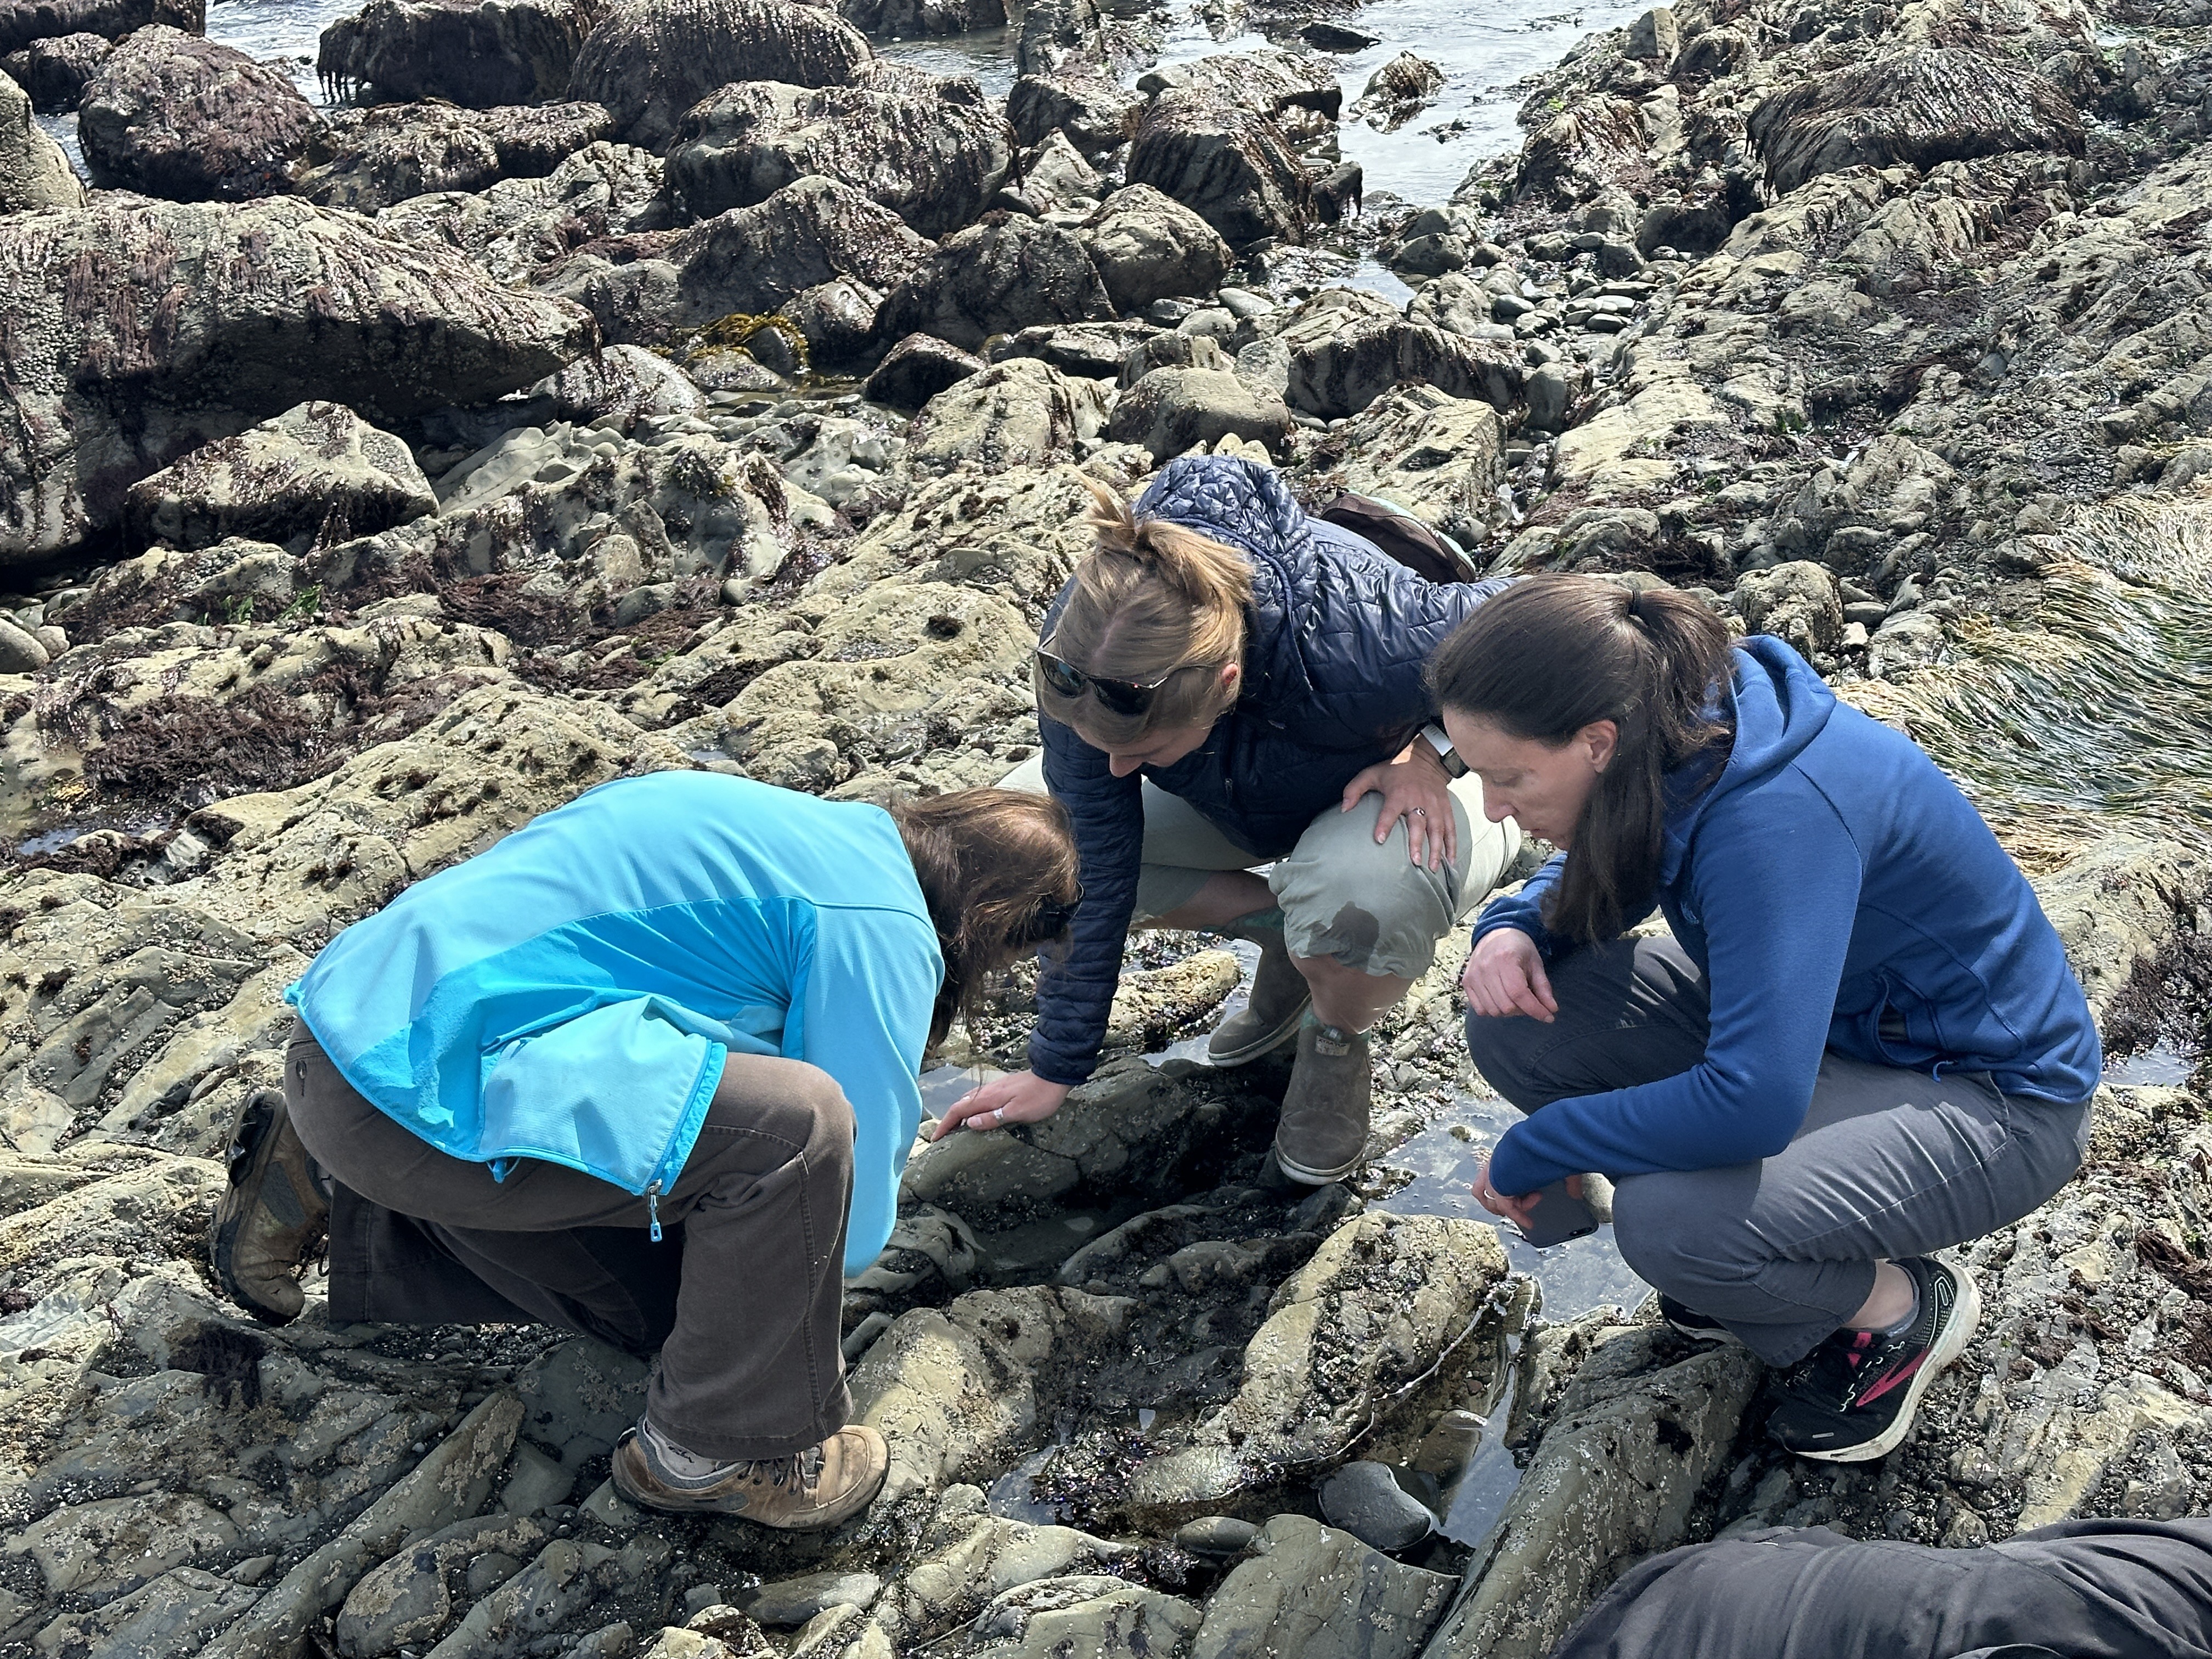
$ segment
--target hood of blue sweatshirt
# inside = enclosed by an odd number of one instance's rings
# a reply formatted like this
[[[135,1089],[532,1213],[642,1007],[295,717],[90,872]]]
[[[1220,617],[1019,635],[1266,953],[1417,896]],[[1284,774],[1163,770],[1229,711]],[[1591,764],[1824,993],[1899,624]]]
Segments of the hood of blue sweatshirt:
[[[1826,1051],[1933,1075],[1958,1071],[1982,1074],[2008,1096],[2072,1104],[2094,1091],[2102,1055],[2086,999],[2027,881],[1956,787],[1911,739],[1842,702],[1805,661],[1779,640],[1756,636],[1735,649],[1728,697],[1736,731],[1717,779],[1705,757],[1670,775],[1661,874],[1652,901],[1707,979],[1712,1008],[1705,1062],[1674,1078],[1552,1103],[1514,1127],[1498,1144],[1491,1176],[1500,1192],[1528,1192],[1572,1172],[1622,1175],[1737,1164],[1778,1153],[1802,1125]],[[1529,933],[1548,959],[1572,947],[1545,928],[1542,910],[1570,853],[1485,912],[1476,935],[1508,926]]]

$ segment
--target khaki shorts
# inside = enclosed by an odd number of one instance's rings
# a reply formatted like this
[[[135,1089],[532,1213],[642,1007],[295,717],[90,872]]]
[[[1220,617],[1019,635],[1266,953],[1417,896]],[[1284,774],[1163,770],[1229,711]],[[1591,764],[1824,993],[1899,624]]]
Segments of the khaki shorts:
[[[1310,958],[1326,956],[1367,974],[1417,979],[1433,964],[1437,943],[1491,892],[1520,852],[1521,834],[1512,819],[1493,824],[1484,817],[1480,781],[1470,775],[1450,785],[1460,850],[1458,861],[1434,871],[1411,863],[1404,821],[1379,845],[1373,838],[1382,797],[1371,793],[1348,813],[1332,805],[1314,818],[1290,854],[1273,861],[1267,878],[1283,915],[1286,943],[1293,956]],[[1269,862],[1237,846],[1188,804],[1146,781],[1142,785],[1145,834],[1133,925],[1140,927],[1189,902],[1213,872],[1257,868]],[[1045,793],[1042,752],[1001,780],[1005,787]]]

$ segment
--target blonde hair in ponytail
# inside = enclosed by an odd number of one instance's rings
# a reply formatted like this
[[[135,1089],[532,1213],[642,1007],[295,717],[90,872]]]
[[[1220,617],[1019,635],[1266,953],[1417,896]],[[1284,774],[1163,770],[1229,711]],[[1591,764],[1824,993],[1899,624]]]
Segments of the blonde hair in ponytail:
[[[1075,588],[1048,642],[1054,655],[1085,672],[1141,684],[1164,679],[1143,715],[1122,715],[1103,706],[1088,689],[1073,698],[1055,692],[1037,675],[1034,689],[1041,714],[1071,726],[1093,744],[1109,748],[1133,744],[1154,730],[1210,726],[1236,702],[1238,688],[1221,685],[1220,669],[1243,659],[1252,583],[1250,565],[1238,551],[1194,531],[1158,520],[1138,520],[1120,495],[1086,478],[1094,502],[1089,516],[1097,544],[1075,572]]]

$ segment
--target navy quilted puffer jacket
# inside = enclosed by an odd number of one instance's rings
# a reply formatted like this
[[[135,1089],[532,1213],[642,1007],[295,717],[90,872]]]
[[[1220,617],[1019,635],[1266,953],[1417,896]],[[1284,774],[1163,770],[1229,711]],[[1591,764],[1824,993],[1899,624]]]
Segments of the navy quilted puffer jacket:
[[[1239,459],[1195,457],[1171,461],[1137,504],[1137,514],[1190,526],[1247,554],[1254,570],[1242,696],[1197,750],[1171,766],[1114,778],[1106,756],[1057,720],[1042,720],[1046,781],[1073,817],[1085,891],[1069,952],[1043,979],[1029,1059],[1040,1078],[1072,1085],[1090,1076],[1102,1046],[1133,905],[1143,839],[1142,778],[1187,801],[1260,863],[1288,853],[1315,817],[1340,803],[1345,785],[1363,769],[1398,754],[1434,713],[1421,674],[1434,647],[1504,582],[1440,586],[1415,575],[1352,533],[1307,517],[1273,469]],[[1049,637],[1073,587],[1071,582],[1048,612],[1040,637]]]

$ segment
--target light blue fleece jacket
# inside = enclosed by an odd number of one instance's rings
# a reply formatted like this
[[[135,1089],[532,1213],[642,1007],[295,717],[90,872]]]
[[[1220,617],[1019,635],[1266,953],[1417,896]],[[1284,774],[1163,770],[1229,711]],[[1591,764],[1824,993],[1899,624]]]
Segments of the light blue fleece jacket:
[[[921,1115],[917,1074],[944,969],[934,929],[902,838],[887,812],[713,774],[684,771],[611,781],[537,819],[477,856],[419,883],[332,940],[285,994],[341,1073],[371,1103],[436,1148],[504,1174],[517,1158],[560,1163],[641,1195],[668,1190],[691,1151],[730,1051],[811,1062],[839,1083],[856,1117],[855,1175],[844,1267],[849,1275],[876,1258],[893,1226],[898,1182]]]

